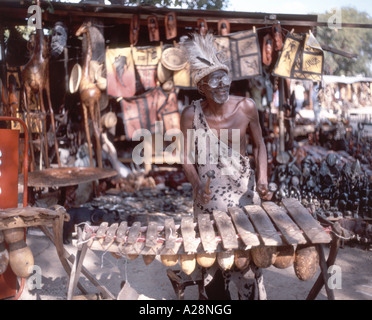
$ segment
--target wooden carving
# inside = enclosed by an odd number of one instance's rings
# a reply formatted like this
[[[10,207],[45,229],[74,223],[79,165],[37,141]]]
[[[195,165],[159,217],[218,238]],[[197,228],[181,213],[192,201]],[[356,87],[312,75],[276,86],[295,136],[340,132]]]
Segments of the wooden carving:
[[[137,14],[136,14],[132,16],[132,18],[130,26],[130,44],[132,45],[136,45],[139,39],[140,23],[140,16]]]
[[[98,167],[102,169],[102,156],[100,138],[100,103],[101,91],[91,79],[89,73],[90,64],[92,57],[92,50],[89,27],[91,26],[91,22],[88,21],[83,23],[76,32],[75,36],[81,36],[82,34],[86,34],[87,40],[87,50],[83,65],[82,75],[79,87],[80,97],[83,110],[85,131],[89,149],[90,166],[93,167],[93,155],[91,143],[88,119],[88,108],[89,110],[89,114],[92,122],[94,135],[96,141],[97,157]]]
[[[274,49],[275,51],[279,51],[282,50],[283,46],[283,40],[281,24],[278,22],[276,23],[274,23],[272,27],[272,35],[274,39]]]
[[[176,13],[172,12],[169,13],[165,15],[165,26],[166,38],[167,40],[174,39],[176,36],[177,38],[177,28]]]
[[[148,26],[149,38],[150,42],[159,41],[160,39],[159,33],[158,20],[156,16],[152,15],[150,16],[149,16],[147,20]]]
[[[13,74],[10,74],[8,78],[8,84],[7,97],[3,97],[4,111],[4,115],[7,116],[17,117],[18,106],[19,104],[17,93],[17,81]],[[5,94],[5,89],[4,92]]]
[[[273,52],[273,43],[274,41],[271,35],[270,34],[266,34],[263,39],[262,58],[263,65],[270,66],[272,62]]]
[[[230,25],[229,21],[225,19],[222,19],[218,21],[218,34],[224,36],[230,33]]]
[[[35,95],[40,105],[42,113],[45,114],[45,108],[43,96],[44,89],[45,90],[48,102],[51,123],[57,160],[59,166],[61,165],[59,155],[58,144],[56,136],[54,113],[50,97],[49,74],[49,59],[47,51],[47,44],[44,40],[43,28],[39,29],[36,29],[35,41],[32,55],[28,63],[23,68],[21,74],[25,92],[25,107],[28,115],[30,115],[30,104],[32,95]],[[46,123],[46,116],[43,120],[44,131],[44,135],[45,161],[46,167],[49,167],[48,149]]]
[[[198,19],[197,22],[197,26],[199,30],[199,33],[204,36],[206,35],[208,31],[208,27],[207,23],[205,19]]]

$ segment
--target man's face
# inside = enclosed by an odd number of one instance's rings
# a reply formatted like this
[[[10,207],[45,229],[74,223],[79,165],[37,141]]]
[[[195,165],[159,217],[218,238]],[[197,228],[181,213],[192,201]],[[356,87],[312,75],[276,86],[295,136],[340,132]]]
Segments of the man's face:
[[[208,100],[212,100],[218,104],[222,104],[228,101],[229,97],[229,93],[231,81],[226,71],[222,70],[217,70],[207,76],[201,80],[201,89],[204,94]]]

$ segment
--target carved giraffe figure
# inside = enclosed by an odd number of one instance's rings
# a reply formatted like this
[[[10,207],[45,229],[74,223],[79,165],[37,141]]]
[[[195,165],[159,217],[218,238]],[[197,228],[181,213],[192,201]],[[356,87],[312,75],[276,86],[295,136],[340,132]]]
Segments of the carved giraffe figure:
[[[35,42],[33,53],[28,63],[23,68],[21,73],[25,92],[25,106],[28,116],[30,113],[29,106],[32,94],[36,96],[41,108],[42,113],[45,114],[45,108],[43,96],[43,92],[45,89],[47,95],[48,105],[50,115],[53,134],[54,138],[54,142],[58,166],[61,166],[57,141],[55,124],[54,113],[50,97],[49,74],[49,58],[47,52],[47,44],[44,40],[43,28],[39,29],[36,29]],[[48,148],[46,122],[46,117],[43,118],[45,158],[45,166],[49,168]],[[40,5],[39,0],[36,4]]]
[[[97,158],[98,167],[102,169],[102,155],[100,137],[100,103],[101,91],[90,78],[89,73],[90,64],[92,57],[92,48],[89,28],[92,22],[88,21],[83,23],[75,33],[76,36],[80,36],[85,33],[87,38],[87,50],[83,66],[83,70],[79,88],[81,102],[83,109],[85,130],[89,149],[89,154],[91,167],[93,167],[93,156],[92,151],[88,118],[88,108],[89,110],[89,114],[92,122],[94,135],[96,140]]]

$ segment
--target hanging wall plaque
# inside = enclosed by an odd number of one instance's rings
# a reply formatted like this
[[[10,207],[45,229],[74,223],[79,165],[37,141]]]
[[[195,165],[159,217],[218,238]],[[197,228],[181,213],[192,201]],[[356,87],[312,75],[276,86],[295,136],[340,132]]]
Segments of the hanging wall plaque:
[[[273,75],[276,76],[287,78],[302,80],[321,81],[324,67],[324,54],[322,49],[315,37],[311,33],[302,35],[296,34],[288,34],[285,40],[282,52],[273,71]]]
[[[261,55],[257,34],[251,30],[229,34],[228,36],[215,36],[216,39],[215,43],[218,49],[226,60],[229,66],[233,80],[247,79],[262,74]]]

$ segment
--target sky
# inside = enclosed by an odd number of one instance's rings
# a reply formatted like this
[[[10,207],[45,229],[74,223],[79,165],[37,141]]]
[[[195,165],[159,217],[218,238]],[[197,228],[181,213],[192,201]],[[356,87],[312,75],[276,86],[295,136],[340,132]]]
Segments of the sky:
[[[327,11],[332,13],[335,8],[338,8],[350,6],[355,8],[359,11],[365,11],[372,17],[372,0],[228,0],[229,2],[227,9],[229,11],[258,12],[274,13],[297,14],[324,13]],[[60,0],[63,2],[78,2],[81,0]],[[105,3],[109,4],[109,0],[105,0]]]
[[[334,8],[338,8],[350,6],[355,8],[359,11],[365,11],[372,17],[372,0],[229,0],[230,4],[226,10],[232,11],[255,12],[277,13],[296,14],[325,13],[326,11],[333,12]]]

